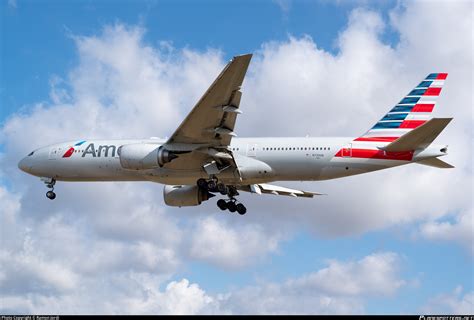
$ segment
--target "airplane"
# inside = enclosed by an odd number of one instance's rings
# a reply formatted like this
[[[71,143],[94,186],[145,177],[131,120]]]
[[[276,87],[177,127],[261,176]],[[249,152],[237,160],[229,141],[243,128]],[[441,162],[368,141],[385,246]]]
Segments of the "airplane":
[[[438,158],[447,154],[448,146],[432,143],[453,118],[432,118],[431,114],[446,79],[448,73],[431,73],[365,133],[357,137],[319,137],[237,138],[234,129],[237,117],[241,114],[240,103],[242,94],[241,87],[251,59],[252,53],[233,57],[176,130],[168,139],[155,138],[134,140],[76,140],[51,145],[34,150],[19,162],[18,167],[25,172],[40,177],[50,190],[45,194],[50,200],[55,199],[54,188],[56,181],[149,181],[164,184],[163,193],[165,205],[182,207],[199,205],[217,195],[222,195],[225,199],[218,199],[217,207],[244,215],[248,209],[235,198],[242,192],[311,198],[323,194],[269,184],[275,181],[316,181],[340,178],[413,163],[440,168],[454,168]]]

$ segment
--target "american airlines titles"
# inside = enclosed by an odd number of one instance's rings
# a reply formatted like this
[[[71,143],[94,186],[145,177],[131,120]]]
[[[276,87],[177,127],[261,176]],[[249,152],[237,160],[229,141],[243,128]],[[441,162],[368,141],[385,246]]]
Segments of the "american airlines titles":
[[[115,157],[117,150],[116,146],[114,145],[100,145],[96,150],[94,143],[90,143],[83,152],[82,157],[86,157],[86,155],[90,155],[93,157],[107,157],[112,156],[110,157]],[[119,154],[119,150],[118,153],[116,154]]]

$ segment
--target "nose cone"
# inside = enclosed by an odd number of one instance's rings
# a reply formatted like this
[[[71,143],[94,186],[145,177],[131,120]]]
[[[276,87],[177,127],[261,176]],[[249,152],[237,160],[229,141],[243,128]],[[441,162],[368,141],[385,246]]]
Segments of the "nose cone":
[[[21,160],[20,160],[18,164],[18,168],[25,172],[29,173],[29,172],[31,168],[29,164],[30,160],[26,157]]]

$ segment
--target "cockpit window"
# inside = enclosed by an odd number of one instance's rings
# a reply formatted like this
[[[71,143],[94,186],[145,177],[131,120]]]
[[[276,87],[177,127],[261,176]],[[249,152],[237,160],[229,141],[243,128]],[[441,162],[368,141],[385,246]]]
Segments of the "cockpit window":
[[[28,156],[32,156],[34,153],[34,151],[33,151],[29,153]]]

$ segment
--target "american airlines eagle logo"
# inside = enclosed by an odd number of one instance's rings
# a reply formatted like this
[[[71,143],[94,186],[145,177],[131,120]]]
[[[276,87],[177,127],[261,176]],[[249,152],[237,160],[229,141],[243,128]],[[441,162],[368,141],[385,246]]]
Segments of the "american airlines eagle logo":
[[[73,154],[75,150],[74,146],[75,147],[79,146],[86,142],[86,140],[82,140],[84,141],[81,141],[77,143],[73,146],[68,149],[64,154],[62,157],[65,158],[71,157],[72,153]]]

